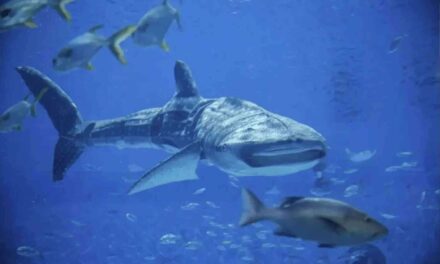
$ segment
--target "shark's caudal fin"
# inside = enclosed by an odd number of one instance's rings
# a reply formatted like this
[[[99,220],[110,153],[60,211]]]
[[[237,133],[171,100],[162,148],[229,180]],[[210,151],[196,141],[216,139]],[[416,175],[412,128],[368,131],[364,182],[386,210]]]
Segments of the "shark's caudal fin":
[[[75,0],[49,0],[49,5],[57,11],[62,18],[68,21],[69,21],[72,19],[71,15],[66,8],[66,5],[74,1]]]
[[[109,43],[109,47],[112,53],[113,53],[120,63],[124,64],[128,63],[127,62],[125,58],[124,52],[120,46],[121,41],[122,42],[132,35],[136,30],[136,26],[131,25],[124,28],[115,33],[110,37],[108,41]]]
[[[83,122],[76,106],[65,92],[55,83],[46,76],[35,69],[30,67],[18,67],[17,70],[33,95],[37,98],[46,88],[46,91],[39,101],[41,105],[45,108],[54,126],[57,130],[60,137],[56,145],[53,166],[53,181],[62,180],[65,172],[78,158],[83,151],[85,146],[78,141],[75,137],[79,134],[89,133],[93,127],[88,126],[84,132],[79,133],[80,127]]]
[[[265,217],[265,212],[267,208],[264,205],[258,198],[254,193],[247,189],[243,188],[242,191],[242,213],[239,224],[241,226],[245,226],[259,221],[264,219]]]

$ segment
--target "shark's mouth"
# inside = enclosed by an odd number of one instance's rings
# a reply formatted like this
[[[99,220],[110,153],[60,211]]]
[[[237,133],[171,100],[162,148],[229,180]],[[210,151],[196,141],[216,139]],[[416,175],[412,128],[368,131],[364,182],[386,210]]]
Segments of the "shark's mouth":
[[[242,160],[246,162],[249,166],[254,167],[261,167],[285,165],[292,164],[292,165],[297,164],[308,162],[316,160],[323,158],[326,154],[324,150],[319,148],[303,149],[299,150],[290,148],[271,148],[263,150],[259,150],[254,147],[245,147],[241,152],[241,156]]]

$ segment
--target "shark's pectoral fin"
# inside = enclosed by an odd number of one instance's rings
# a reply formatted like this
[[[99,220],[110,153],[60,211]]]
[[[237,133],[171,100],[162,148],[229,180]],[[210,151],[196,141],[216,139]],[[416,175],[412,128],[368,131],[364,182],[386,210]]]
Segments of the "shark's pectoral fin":
[[[200,142],[196,142],[187,146],[166,160],[162,162],[149,171],[136,182],[129,190],[128,194],[132,194],[166,184],[170,183],[197,179],[196,170],[197,165],[200,158],[201,148]]]

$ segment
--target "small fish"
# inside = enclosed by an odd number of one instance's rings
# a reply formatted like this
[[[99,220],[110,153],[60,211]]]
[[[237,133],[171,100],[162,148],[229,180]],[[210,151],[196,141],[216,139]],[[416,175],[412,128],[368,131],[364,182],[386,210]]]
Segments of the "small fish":
[[[358,169],[354,168],[352,169],[348,169],[343,172],[345,174],[352,174],[358,172]]]
[[[168,245],[171,244],[175,244],[179,241],[181,237],[177,235],[170,233],[163,235],[160,239],[160,244]]]
[[[415,168],[413,167],[416,167],[418,163],[414,161],[412,162],[404,162],[400,165],[396,165],[388,167],[384,170],[387,172],[395,172],[401,170],[411,170]]]
[[[213,202],[209,201],[204,202],[210,207],[216,209],[221,208]]]
[[[383,225],[366,214],[358,210],[343,202],[331,199],[303,197],[287,197],[281,205],[277,208],[268,208],[249,190],[243,188],[242,193],[243,210],[240,221],[240,226],[245,226],[263,220],[269,220],[274,222],[280,226],[274,233],[275,235],[291,237],[314,241],[318,242],[319,247],[329,247],[355,245],[378,239],[388,234],[388,229]]]
[[[184,246],[185,249],[190,250],[197,250],[203,246],[204,245],[200,242],[195,240],[193,241],[188,241]]]
[[[51,7],[57,11],[64,20],[71,21],[71,14],[67,11],[66,6],[69,3],[74,1],[72,0],[12,0],[7,2],[0,6],[0,32],[11,29],[16,27],[23,26],[30,28],[36,28],[37,26],[33,19],[36,14],[46,7]]]
[[[399,157],[408,157],[413,155],[413,153],[408,151],[406,151],[402,152],[396,153],[396,156]]]
[[[30,115],[34,117],[36,116],[36,104],[41,100],[43,96],[47,91],[47,88],[41,91],[31,104],[28,100],[28,95],[21,101],[7,109],[0,117],[0,133],[5,133],[15,131],[21,131],[23,124],[25,118]]]
[[[127,220],[131,221],[132,222],[136,222],[137,220],[137,219],[136,215],[130,213],[126,213],[126,216]]]
[[[186,205],[181,206],[181,209],[184,210],[194,210],[196,209],[201,205],[198,203],[189,202],[191,203],[187,203]]]
[[[16,249],[16,253],[21,256],[31,258],[37,257],[42,258],[42,256],[40,252],[36,249],[32,247],[28,246],[20,246]]]
[[[404,37],[408,37],[407,36],[406,34],[395,37],[391,42],[389,48],[388,53],[391,54],[397,51],[400,45],[400,44]]]
[[[199,188],[201,189],[197,189],[197,190],[193,192],[193,195],[198,195],[204,193],[206,190],[206,188]]]
[[[372,158],[376,154],[376,150],[373,151],[367,150],[355,153],[351,151],[349,150],[351,149],[346,148],[345,151],[349,159],[353,162],[363,162],[368,160]]]
[[[359,188],[359,186],[357,185],[351,185],[347,187],[344,192],[344,197],[350,197],[358,194]]]
[[[136,30],[133,34],[133,39],[135,43],[139,45],[144,46],[158,45],[162,49],[167,52],[170,50],[168,45],[164,39],[164,38],[172,23],[175,19],[179,29],[182,30],[179,12],[175,8],[170,5],[168,0],[164,0],[161,5],[155,7],[148,11],[141,19],[138,23]]]
[[[391,220],[392,219],[396,218],[396,216],[391,214],[383,213],[381,213],[381,215],[383,218]]]
[[[136,27],[134,26],[128,26],[118,31],[108,38],[107,39],[97,34],[97,30],[101,29],[103,25],[98,25],[93,27],[87,32],[73,39],[63,48],[58,53],[56,57],[52,60],[53,68],[58,71],[66,71],[78,68],[83,68],[89,70],[93,70],[93,67],[90,61],[95,54],[104,46],[108,46],[112,52],[121,64],[127,64],[123,50],[120,46],[121,42],[125,40],[135,31]]]
[[[71,220],[70,222],[76,226],[81,227],[85,226],[86,225],[76,220]]]

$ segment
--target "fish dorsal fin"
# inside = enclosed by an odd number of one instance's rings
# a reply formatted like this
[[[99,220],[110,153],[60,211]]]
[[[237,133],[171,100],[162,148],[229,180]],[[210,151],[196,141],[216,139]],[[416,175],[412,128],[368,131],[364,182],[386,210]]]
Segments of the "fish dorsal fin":
[[[96,33],[96,31],[97,31],[102,28],[103,28],[103,25],[101,24],[97,25],[96,25],[89,29],[88,32],[91,33]]]
[[[298,196],[289,196],[291,197],[286,197],[280,205],[279,208],[287,208],[291,206],[293,204],[299,201],[300,200],[304,199],[304,197]]]
[[[175,79],[176,85],[176,92],[175,97],[197,97],[199,96],[196,84],[192,77],[191,71],[189,67],[182,61],[177,61],[175,65],[174,72]]]
[[[162,5],[163,5],[165,6],[169,4],[169,1],[167,0],[163,0]]]

